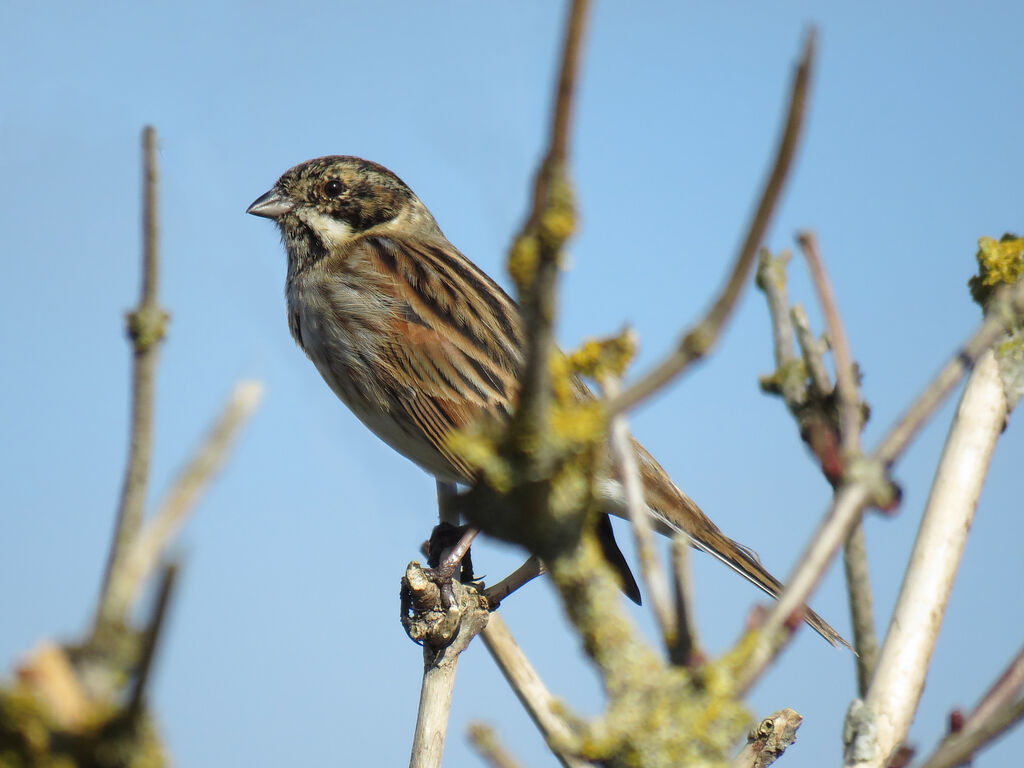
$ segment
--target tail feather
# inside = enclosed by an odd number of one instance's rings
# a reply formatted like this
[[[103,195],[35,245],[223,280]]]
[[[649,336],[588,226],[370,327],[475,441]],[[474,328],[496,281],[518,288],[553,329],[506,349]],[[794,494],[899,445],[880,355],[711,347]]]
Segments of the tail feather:
[[[725,536],[694,502],[673,483],[667,474],[642,446],[633,440],[644,486],[645,499],[660,532],[668,534],[680,532],[686,535],[695,547],[713,556],[774,598],[779,596],[785,586],[763,568],[755,552]],[[852,647],[841,635],[814,611],[804,606],[804,621],[833,646]]]

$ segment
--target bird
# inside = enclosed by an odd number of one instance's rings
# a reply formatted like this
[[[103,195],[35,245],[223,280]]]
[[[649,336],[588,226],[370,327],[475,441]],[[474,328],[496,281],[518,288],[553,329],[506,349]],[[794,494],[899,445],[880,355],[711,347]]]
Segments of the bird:
[[[248,206],[247,213],[275,221],[288,256],[285,289],[289,332],[339,399],[380,439],[440,481],[472,484],[474,471],[451,447],[445,437],[485,414],[505,419],[514,407],[524,346],[523,322],[518,304],[490,277],[448,241],[427,207],[397,175],[380,164],[353,156],[336,155],[312,159],[285,171],[271,189]],[[775,598],[784,586],[762,566],[755,552],[725,536],[692,499],[684,493],[636,439],[631,440],[643,482],[644,498],[654,529],[668,535],[683,533],[694,547],[707,552]],[[601,514],[597,528],[606,558],[620,575],[624,592],[639,603],[639,590],[613,537],[607,514]],[[625,517],[624,495],[618,481],[609,477],[600,483],[606,509]],[[832,645],[850,646],[823,618],[805,607],[804,620]]]

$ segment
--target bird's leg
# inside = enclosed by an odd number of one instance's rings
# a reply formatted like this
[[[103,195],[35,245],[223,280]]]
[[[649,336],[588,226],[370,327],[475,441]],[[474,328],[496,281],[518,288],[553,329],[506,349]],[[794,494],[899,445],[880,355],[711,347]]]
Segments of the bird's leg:
[[[473,580],[473,569],[469,551],[471,543],[478,533],[478,529],[467,526],[455,526],[449,523],[441,523],[435,527],[427,544],[428,565],[433,569],[432,578],[442,590],[442,598],[446,606],[451,605],[454,600],[454,595],[451,588],[451,581],[454,574],[460,566],[460,582],[466,583]]]

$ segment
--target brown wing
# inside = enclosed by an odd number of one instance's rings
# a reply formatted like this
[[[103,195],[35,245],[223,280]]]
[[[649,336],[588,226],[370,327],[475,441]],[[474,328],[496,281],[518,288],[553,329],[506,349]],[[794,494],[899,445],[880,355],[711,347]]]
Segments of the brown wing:
[[[506,414],[516,393],[522,334],[518,308],[503,290],[445,240],[398,241],[378,235],[364,240],[376,269],[386,276],[395,301],[387,342],[380,347],[380,376],[390,379],[388,389],[394,394],[395,418],[407,420],[407,433],[424,435],[463,480],[469,480],[472,472],[445,446],[445,437],[451,430],[464,427],[485,411],[497,416]]]

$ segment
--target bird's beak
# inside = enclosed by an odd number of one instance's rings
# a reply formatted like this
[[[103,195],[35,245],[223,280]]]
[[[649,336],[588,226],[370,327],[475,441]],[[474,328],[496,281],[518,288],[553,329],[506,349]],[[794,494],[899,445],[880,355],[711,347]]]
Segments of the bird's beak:
[[[275,187],[255,200],[247,209],[246,213],[271,219],[277,219],[292,210],[294,204]]]

